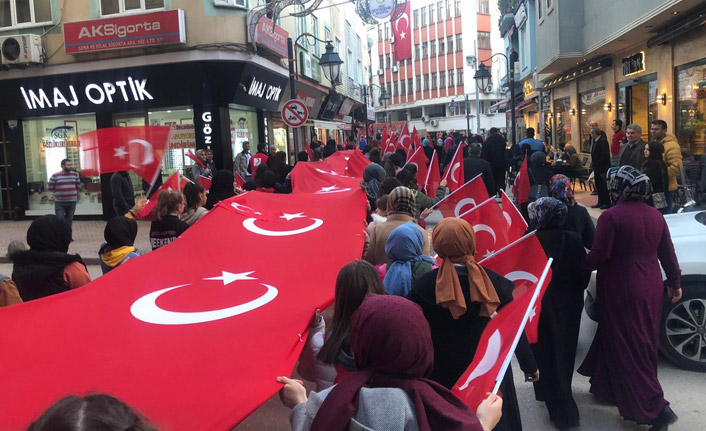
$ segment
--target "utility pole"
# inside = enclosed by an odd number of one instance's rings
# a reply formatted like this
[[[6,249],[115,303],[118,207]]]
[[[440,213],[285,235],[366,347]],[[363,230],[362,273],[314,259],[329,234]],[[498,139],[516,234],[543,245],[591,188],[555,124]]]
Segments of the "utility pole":
[[[295,62],[292,38],[288,38],[287,42],[288,46],[289,79],[290,93],[290,100],[296,100],[295,79]],[[289,127],[293,137],[293,143],[294,155],[298,154],[299,149],[297,132],[296,128]]]
[[[475,89],[476,97],[476,116],[477,130],[477,134],[481,134],[480,106],[480,95],[479,90],[477,84]],[[478,53],[477,45],[477,41],[474,40],[474,50],[475,60],[474,69],[476,69],[479,60]],[[491,75],[492,73],[492,66],[491,68]]]

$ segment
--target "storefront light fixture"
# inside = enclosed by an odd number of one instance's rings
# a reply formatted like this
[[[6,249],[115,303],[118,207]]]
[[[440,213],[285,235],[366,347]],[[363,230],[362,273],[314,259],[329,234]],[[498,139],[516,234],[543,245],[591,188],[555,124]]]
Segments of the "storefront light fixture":
[[[569,112],[571,116],[575,116],[576,114],[576,109],[573,108],[569,110]]]
[[[553,117],[553,113],[550,111],[548,112],[547,113],[547,118],[551,118],[550,119]]]
[[[664,93],[656,99],[659,101],[660,101],[663,106],[666,106],[667,102],[667,97],[666,93]]]
[[[605,111],[611,112],[612,110],[612,104],[610,103],[606,103],[605,105],[604,103],[604,107],[603,105]]]

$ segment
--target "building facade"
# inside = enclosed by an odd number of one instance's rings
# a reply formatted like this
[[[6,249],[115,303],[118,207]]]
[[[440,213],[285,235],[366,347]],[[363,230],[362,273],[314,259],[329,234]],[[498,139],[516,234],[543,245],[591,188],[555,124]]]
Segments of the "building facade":
[[[602,0],[559,2],[555,0],[537,0],[535,15],[537,20],[536,53],[538,73],[542,74],[543,87],[551,97],[550,104],[543,117],[552,138],[559,146],[570,143],[587,154],[590,123],[595,121],[611,137],[610,123],[618,118],[625,124],[635,123],[642,127],[644,140],[649,139],[649,123],[657,119],[667,121],[669,133],[676,135],[682,148],[695,155],[702,155],[706,149],[706,6],[699,0],[651,0],[612,2]]]
[[[502,61],[489,60],[494,53],[502,52],[503,43],[497,30],[492,30],[491,22],[497,22],[499,15],[496,3],[488,0],[411,0],[409,21],[412,34],[412,59],[397,63],[394,58],[394,42],[390,21],[369,29],[368,36],[371,40],[371,81],[373,85],[370,99],[375,107],[377,129],[386,123],[398,125],[408,122],[410,129],[415,126],[418,131],[426,133],[453,130],[474,133],[483,131],[493,127],[505,128],[505,118],[490,111],[490,106],[505,96],[499,84],[507,65]],[[493,77],[492,82],[487,88],[478,90],[473,77],[477,67],[482,62],[490,69]],[[389,103],[380,103],[382,87],[390,97]]]

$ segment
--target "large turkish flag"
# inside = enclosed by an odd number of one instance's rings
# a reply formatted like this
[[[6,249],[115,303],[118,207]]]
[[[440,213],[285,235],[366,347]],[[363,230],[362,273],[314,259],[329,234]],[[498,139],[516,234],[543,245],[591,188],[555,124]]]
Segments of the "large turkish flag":
[[[282,387],[274,378],[291,374],[305,341],[314,310],[327,308],[333,301],[337,274],[342,266],[361,256],[364,241],[365,195],[360,189],[345,193],[281,195],[250,192],[220,203],[173,243],[124,264],[81,288],[0,310],[0,340],[5,368],[0,385],[0,430],[23,430],[55,401],[70,394],[101,392],[115,395],[146,415],[161,430],[230,430]]]
[[[344,170],[339,167],[335,170],[331,169],[331,164],[326,161],[320,162],[298,162],[295,166],[290,175],[293,193],[314,193],[319,195],[345,193],[354,190],[361,189],[361,177],[355,177],[347,175]]]
[[[392,27],[394,38],[394,43],[393,48],[395,60],[397,62],[412,58],[412,38],[413,38],[410,20],[410,1],[407,1],[405,9],[401,16],[391,25]]]
[[[444,217],[458,217],[481,203],[489,199],[487,190],[480,174],[475,177],[464,184],[451,193],[435,205],[440,211]]]
[[[517,200],[518,204],[522,205],[523,203],[527,203],[529,200],[529,194],[531,187],[528,170],[528,157],[525,157],[520,169],[515,179],[514,184],[512,189],[513,193]]]
[[[350,176],[362,178],[364,169],[371,163],[360,150],[348,150],[344,151],[337,151],[323,161],[329,170],[335,171],[340,174],[344,174]]]
[[[154,184],[160,169],[172,132],[172,128],[167,126],[131,126],[100,129],[78,135],[80,149],[82,176],[90,176],[121,171],[132,171],[150,184]]]

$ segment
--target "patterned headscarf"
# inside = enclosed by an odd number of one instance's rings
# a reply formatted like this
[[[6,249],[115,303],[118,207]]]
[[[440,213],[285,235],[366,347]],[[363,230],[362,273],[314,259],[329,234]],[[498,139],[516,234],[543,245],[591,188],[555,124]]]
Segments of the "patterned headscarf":
[[[568,210],[567,206],[563,202],[551,197],[544,197],[537,199],[534,203],[534,210],[530,217],[537,230],[545,228],[559,227],[563,226]]]
[[[390,194],[388,200],[388,210],[391,212],[402,212],[414,217],[416,209],[416,202],[414,193],[408,187],[400,186],[394,189]]]
[[[561,174],[557,174],[552,177],[550,183],[550,195],[554,198],[560,200],[568,206],[574,206],[576,203],[570,179],[566,176]]]
[[[454,139],[450,136],[446,138],[444,142],[444,151],[449,151],[453,148],[454,144]]]
[[[423,254],[424,238],[423,234],[417,225],[412,222],[408,222],[399,226],[392,231],[386,242],[385,247],[386,254],[392,262],[389,266],[383,281],[386,292],[391,295],[395,295],[406,297],[411,289],[412,283],[412,265],[418,262],[425,261],[431,264],[436,264],[430,257]]]
[[[610,191],[610,198],[613,205],[623,201],[645,201],[650,198],[652,191],[652,186],[647,175],[643,174],[637,169],[631,166],[626,165],[624,166],[610,168],[608,172],[608,180]]]

